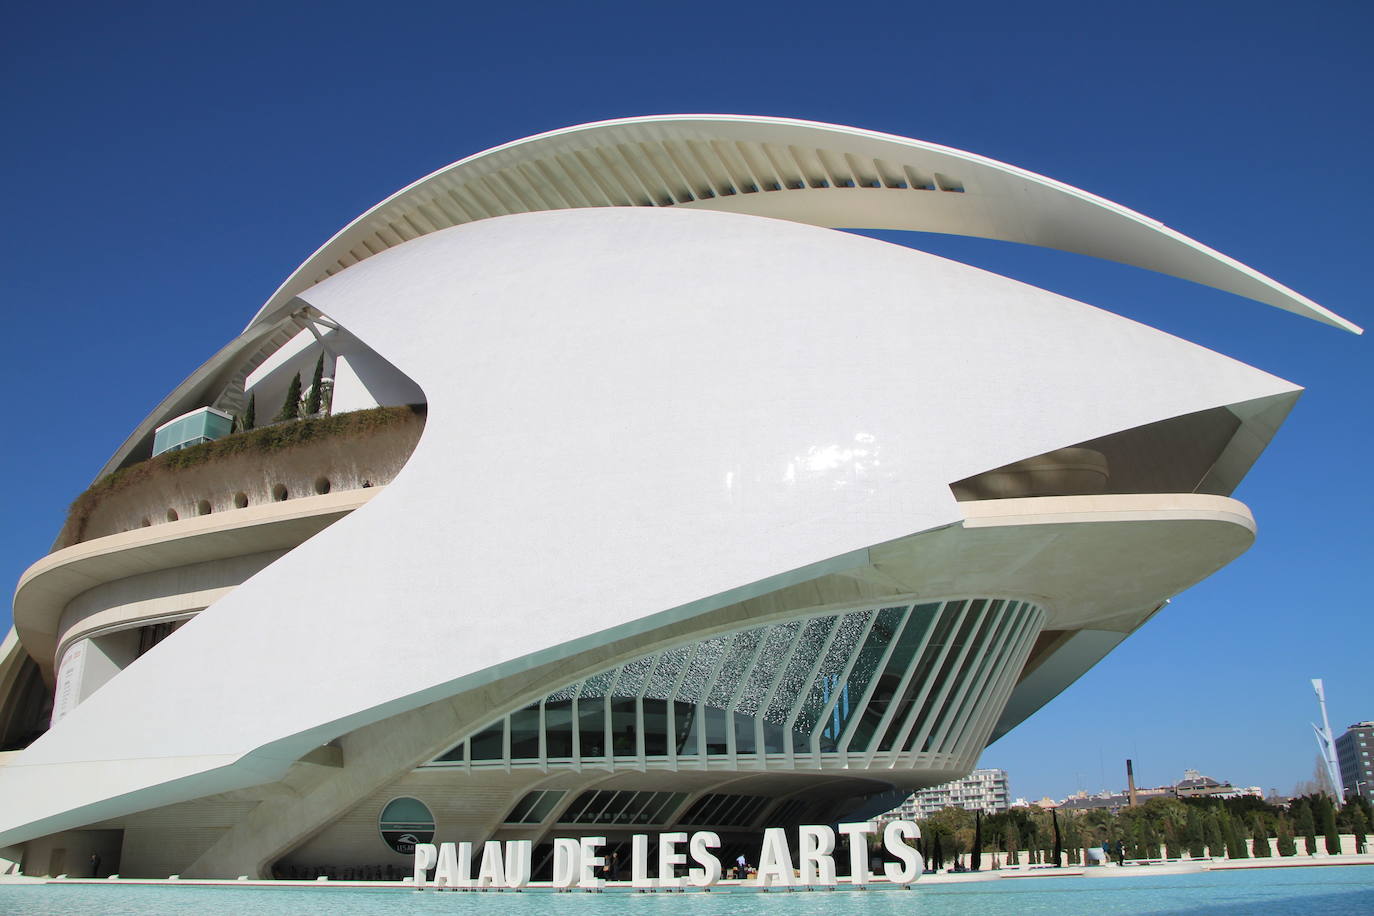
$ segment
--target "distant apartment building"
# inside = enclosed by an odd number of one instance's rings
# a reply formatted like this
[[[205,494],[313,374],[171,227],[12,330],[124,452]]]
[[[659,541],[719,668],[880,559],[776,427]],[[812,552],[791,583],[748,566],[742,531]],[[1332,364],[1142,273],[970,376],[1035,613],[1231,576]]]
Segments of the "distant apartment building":
[[[962,779],[921,790],[906,798],[901,805],[889,813],[894,817],[909,819],[923,819],[947,807],[954,807],[991,814],[1007,810],[1009,803],[1008,775],[1003,769],[977,769]]]
[[[1374,721],[1363,721],[1350,726],[1335,742],[1342,785],[1341,795],[1346,798],[1357,793],[1367,799],[1374,798],[1374,789],[1370,788],[1374,780]]]

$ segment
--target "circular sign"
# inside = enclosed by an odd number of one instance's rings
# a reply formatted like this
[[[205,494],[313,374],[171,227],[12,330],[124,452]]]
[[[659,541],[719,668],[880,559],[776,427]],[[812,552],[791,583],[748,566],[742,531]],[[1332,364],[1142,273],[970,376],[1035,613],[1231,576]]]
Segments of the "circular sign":
[[[425,804],[417,799],[409,797],[399,797],[386,804],[379,818],[379,828],[383,841],[396,852],[405,855],[412,855],[417,844],[432,842],[435,830],[435,822],[432,814]]]

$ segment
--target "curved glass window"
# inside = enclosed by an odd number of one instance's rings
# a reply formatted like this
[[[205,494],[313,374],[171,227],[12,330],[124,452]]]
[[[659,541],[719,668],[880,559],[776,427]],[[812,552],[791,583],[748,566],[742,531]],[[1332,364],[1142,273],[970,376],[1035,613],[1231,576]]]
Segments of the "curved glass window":
[[[824,758],[840,766],[868,766],[879,756],[890,766],[902,755],[961,755],[986,737],[985,700],[1003,696],[1044,621],[1044,612],[1034,604],[1001,598],[965,598],[923,603],[910,602],[781,621],[664,649],[567,685],[473,733],[426,766],[548,765],[625,760],[643,767],[672,766],[683,760],[750,758],[752,766],[794,765],[799,757],[817,765]],[[611,806],[609,796],[598,818],[631,817]]]
[[[526,794],[505,819],[506,824],[540,824],[567,793],[563,790],[536,790]]]
[[[757,818],[772,799],[768,797],[724,794],[707,794],[698,799],[679,820],[684,826],[750,827]]]
[[[680,805],[687,797],[686,793],[615,790],[588,790],[577,797],[559,819],[560,823],[577,824],[667,824]]]
[[[432,842],[435,831],[435,822],[432,814],[424,803],[412,797],[399,797],[389,802],[382,811],[379,820],[379,831],[384,842],[394,851],[403,855],[413,855],[417,844]]]

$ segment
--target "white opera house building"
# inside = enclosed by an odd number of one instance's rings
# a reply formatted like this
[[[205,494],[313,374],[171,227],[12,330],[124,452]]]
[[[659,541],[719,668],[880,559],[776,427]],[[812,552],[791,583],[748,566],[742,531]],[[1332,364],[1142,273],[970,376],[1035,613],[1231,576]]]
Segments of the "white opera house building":
[[[866,130],[773,118],[674,115],[596,123],[543,134],[476,154],[421,179],[358,217],[307,259],[232,339],[151,410],[74,504],[53,548],[19,580],[0,673],[0,854],[31,875],[83,874],[93,853],[122,877],[395,878],[408,872],[414,843],[531,839],[538,878],[553,836],[606,835],[612,848],[636,831],[713,829],[728,862],[766,827],[862,820],[913,790],[968,774],[985,748],[1066,688],[1178,594],[1244,552],[1255,537],[1251,510],[1230,496],[1300,396],[1296,385],[1130,320],[993,273],[840,229],[899,229],[1000,239],[1114,260],[1208,285],[1353,332],[1359,329],[1287,287],[1141,214],[1046,177],[960,150]]]

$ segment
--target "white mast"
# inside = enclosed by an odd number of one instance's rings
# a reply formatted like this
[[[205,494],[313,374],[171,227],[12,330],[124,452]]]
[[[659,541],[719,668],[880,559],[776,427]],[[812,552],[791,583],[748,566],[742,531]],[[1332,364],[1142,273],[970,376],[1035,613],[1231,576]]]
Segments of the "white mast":
[[[1323,681],[1319,679],[1312,679],[1311,683],[1318,699],[1322,718],[1322,726],[1312,725],[1316,736],[1320,754],[1325,765],[1332,792],[1339,804],[1342,793],[1342,784],[1336,757],[1334,739],[1330,728],[1325,699]]]

